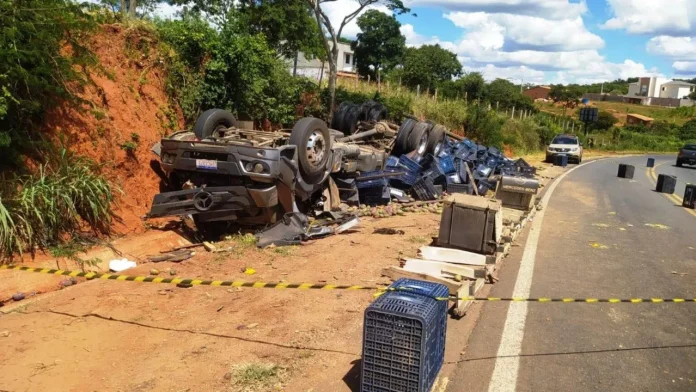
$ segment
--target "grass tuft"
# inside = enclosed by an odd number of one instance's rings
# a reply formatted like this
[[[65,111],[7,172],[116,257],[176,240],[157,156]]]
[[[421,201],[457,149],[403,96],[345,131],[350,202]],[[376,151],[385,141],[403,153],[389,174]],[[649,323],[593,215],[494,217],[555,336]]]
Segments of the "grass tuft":
[[[255,363],[239,364],[233,368],[231,372],[231,382],[238,390],[247,392],[265,390],[269,389],[280,384],[286,373],[284,369],[274,364]]]
[[[14,177],[2,180],[2,194],[7,196],[0,198],[0,257],[10,257],[15,253],[21,253],[29,249],[33,252],[61,242],[61,235],[70,234],[82,227],[87,226],[95,232],[107,233],[113,214],[111,207],[113,200],[112,187],[106,179],[96,173],[91,162],[85,159],[73,156],[63,149],[52,163],[39,166],[35,174]]]

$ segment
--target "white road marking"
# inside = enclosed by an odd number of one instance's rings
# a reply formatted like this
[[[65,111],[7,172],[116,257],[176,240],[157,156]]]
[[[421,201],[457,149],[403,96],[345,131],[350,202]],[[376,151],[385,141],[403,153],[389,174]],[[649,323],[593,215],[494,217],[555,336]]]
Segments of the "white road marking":
[[[511,302],[509,307],[500,345],[497,354],[497,358],[491,381],[489,385],[489,392],[512,392],[516,391],[520,357],[527,313],[527,302]],[[548,202],[558,184],[569,174],[579,168],[597,161],[592,161],[575,167],[559,176],[549,187],[541,201],[542,209],[536,216],[532,224],[523,255],[512,297],[529,298],[530,292],[534,269],[536,253],[543,220]]]

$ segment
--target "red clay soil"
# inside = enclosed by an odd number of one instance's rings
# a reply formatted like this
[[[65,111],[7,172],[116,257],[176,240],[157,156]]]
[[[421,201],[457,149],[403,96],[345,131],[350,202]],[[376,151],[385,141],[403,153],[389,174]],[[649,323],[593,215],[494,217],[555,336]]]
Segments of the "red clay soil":
[[[83,283],[49,294],[39,301],[15,303],[19,306],[6,315],[0,310],[0,330],[3,348],[0,352],[0,385],[8,390],[113,391],[349,391],[358,389],[363,311],[373,300],[374,291],[283,290],[200,286],[191,288],[179,288],[171,285],[97,280]],[[354,231],[326,238],[305,246],[258,250],[251,244],[233,240],[216,243],[218,250],[233,246],[233,252],[209,253],[199,248],[193,258],[180,263],[147,263],[125,273],[146,276],[153,267],[159,269],[161,277],[170,277],[170,267],[176,276],[215,279],[355,284],[370,286],[389,283],[379,275],[382,268],[398,265],[400,257],[415,257],[418,248],[438,232],[439,214],[417,213],[383,219],[363,218],[361,226]],[[245,363],[271,363],[283,368],[282,375],[268,385],[257,388],[230,373],[234,367]],[[446,362],[457,361],[468,336],[462,329],[467,324],[450,322]],[[378,226],[405,230],[405,235],[381,235],[372,233]],[[138,254],[140,250],[135,244],[118,243],[118,248]],[[132,236],[122,241],[130,243],[147,235]],[[255,269],[255,275],[244,274],[248,266]]]
[[[140,217],[148,211],[154,195],[158,192],[159,180],[148,164],[155,157],[149,150],[163,136],[183,126],[182,111],[170,104],[165,89],[166,76],[157,51],[157,42],[152,33],[135,27],[128,28],[120,25],[103,25],[98,33],[94,34],[87,45],[99,59],[103,71],[90,70],[89,77],[92,83],[86,86],[77,95],[87,102],[79,106],[69,102],[47,114],[46,131],[58,140],[62,137],[68,149],[99,164],[104,175],[118,187],[116,211],[118,218],[114,225],[115,231],[121,234],[145,231]],[[123,146],[130,142],[135,144],[135,150],[130,154]]]

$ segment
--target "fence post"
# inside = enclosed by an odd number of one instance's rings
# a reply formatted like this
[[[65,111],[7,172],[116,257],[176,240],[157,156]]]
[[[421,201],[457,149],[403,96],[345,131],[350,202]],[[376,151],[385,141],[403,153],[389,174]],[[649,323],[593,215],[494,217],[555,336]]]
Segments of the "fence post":
[[[420,85],[417,85],[417,99],[420,95]]]
[[[512,113],[511,118],[514,119],[515,108],[513,105],[512,109]]]
[[[497,101],[496,104],[496,111],[500,110],[499,109],[499,101]]]
[[[436,87],[434,95],[434,101],[437,102],[438,98],[438,90]]]

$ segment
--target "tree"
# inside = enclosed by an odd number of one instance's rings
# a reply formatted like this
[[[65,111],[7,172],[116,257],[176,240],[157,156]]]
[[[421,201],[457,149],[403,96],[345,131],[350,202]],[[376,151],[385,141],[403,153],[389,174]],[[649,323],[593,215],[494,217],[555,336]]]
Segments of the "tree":
[[[336,29],[327,15],[321,7],[322,4],[335,1],[336,0],[305,0],[310,6],[314,13],[317,24],[321,32],[322,43],[324,47],[329,65],[329,73],[330,117],[335,105],[335,97],[337,73],[338,55],[338,42],[346,25],[356,18],[367,7],[379,3],[383,4],[391,11],[400,14],[410,12],[409,8],[405,7],[402,0],[356,0],[354,10],[346,15]],[[330,38],[330,42],[324,38],[327,34]]]
[[[394,16],[390,16],[376,10],[369,10],[357,19],[357,24],[362,32],[357,34],[357,40],[351,45],[356,57],[357,72],[361,75],[375,74],[378,80],[380,79],[380,70],[389,70],[400,63],[405,49],[405,38],[400,32],[401,25]]]
[[[600,111],[598,114],[598,118],[596,122],[593,123],[593,128],[597,130],[607,130],[616,124],[619,120],[614,116],[610,113],[605,111]]]
[[[74,92],[88,82],[83,71],[95,64],[96,59],[85,46],[87,34],[95,25],[89,13],[84,12],[80,5],[70,0],[12,0],[0,2],[0,169],[21,167],[26,160],[19,155],[27,154],[40,161],[44,157],[39,154],[42,144],[36,142],[41,136],[37,131],[45,111],[63,100],[75,98]],[[62,55],[69,51],[71,56]]]
[[[411,48],[407,49],[404,57],[403,72],[403,80],[405,84],[413,88],[419,86],[423,89],[435,89],[439,83],[451,80],[452,78],[460,75],[462,71],[462,66],[455,54],[443,48],[437,45],[425,45],[418,48]]]
[[[484,99],[491,103],[491,105],[506,109],[513,107],[518,110],[535,110],[532,99],[522,94],[518,86],[507,80],[499,78],[487,85],[484,92]]]
[[[696,91],[692,92],[691,93],[688,97],[689,99],[694,100],[696,101]]]
[[[323,47],[320,34],[311,10],[304,0],[240,0],[238,7],[232,12],[235,12],[233,22],[238,32],[249,34],[263,34],[270,46],[276,49],[278,53],[287,58],[294,58],[298,52],[302,52],[306,58],[313,58],[320,57],[323,51]]]

